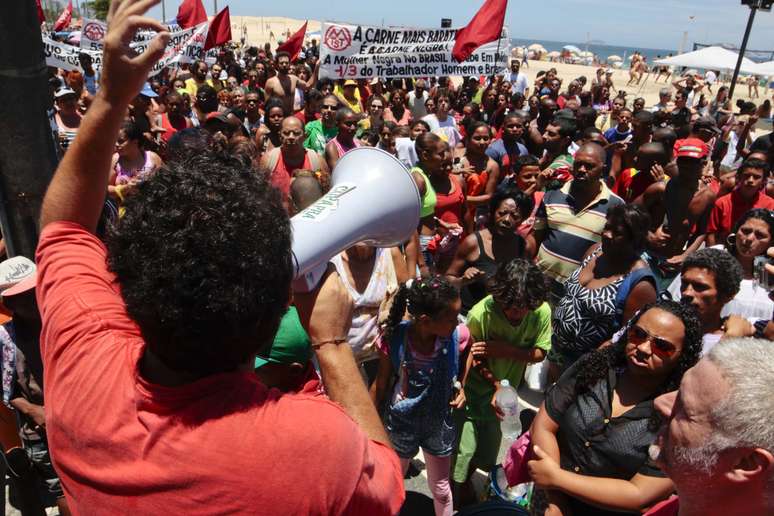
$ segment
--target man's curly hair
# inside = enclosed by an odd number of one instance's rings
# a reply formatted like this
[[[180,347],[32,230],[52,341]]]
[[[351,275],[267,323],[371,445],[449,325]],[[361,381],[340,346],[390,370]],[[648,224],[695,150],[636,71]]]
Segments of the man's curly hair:
[[[489,280],[487,285],[489,293],[493,296],[494,300],[506,308],[527,308],[534,310],[540,307],[547,298],[547,287],[546,278],[537,266],[525,259],[518,258],[499,265],[496,272]]]
[[[233,370],[273,338],[288,303],[292,273],[291,234],[289,220],[277,191],[261,176],[237,159],[211,152],[206,152],[167,165],[138,186],[137,193],[126,200],[126,215],[117,223],[108,236],[108,266],[116,275],[128,313],[137,323],[149,348],[170,369],[204,375]]]
[[[681,272],[683,273],[692,268],[705,269],[711,271],[715,279],[717,294],[718,299],[724,302],[731,300],[739,291],[743,275],[743,270],[740,264],[736,258],[725,250],[710,248],[704,248],[693,252],[687,256],[683,262]]]

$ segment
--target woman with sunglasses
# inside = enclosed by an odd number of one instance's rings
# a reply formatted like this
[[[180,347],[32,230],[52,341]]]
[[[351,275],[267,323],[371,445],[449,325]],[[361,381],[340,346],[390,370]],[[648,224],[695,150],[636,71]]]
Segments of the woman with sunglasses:
[[[563,514],[604,516],[638,512],[671,495],[673,483],[649,460],[648,449],[656,437],[659,420],[653,401],[659,395],[677,389],[684,373],[698,361],[701,350],[701,324],[692,307],[664,300],[646,306],[633,317],[616,341],[589,354],[568,370],[548,392],[531,428],[534,457],[528,464],[531,477],[546,496],[550,514]]]
[[[367,117],[358,122],[358,128],[356,136],[359,138],[364,132],[373,129],[378,135],[384,121],[384,117],[386,105],[386,101],[382,95],[371,95],[366,102]]]

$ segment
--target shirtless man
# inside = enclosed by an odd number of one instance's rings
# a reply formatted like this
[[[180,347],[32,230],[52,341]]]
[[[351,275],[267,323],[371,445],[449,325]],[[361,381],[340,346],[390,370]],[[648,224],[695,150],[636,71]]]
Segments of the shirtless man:
[[[293,114],[293,103],[296,87],[304,91],[314,85],[318,76],[319,66],[316,66],[314,72],[310,78],[305,82],[300,79],[295,75],[289,74],[290,66],[290,56],[288,52],[281,51],[276,54],[276,65],[277,75],[268,79],[266,82],[265,88],[267,99],[273,97],[277,97],[282,101],[286,114]]]
[[[701,179],[706,159],[709,153],[708,145],[695,137],[677,141],[675,145],[675,155],[677,159],[678,174],[667,183],[659,182],[653,184],[634,202],[645,208],[651,216],[652,226],[648,236],[648,247],[646,257],[658,283],[659,291],[667,288],[672,279],[679,273],[682,262],[687,255],[699,248],[704,241],[709,215],[717,196]]]

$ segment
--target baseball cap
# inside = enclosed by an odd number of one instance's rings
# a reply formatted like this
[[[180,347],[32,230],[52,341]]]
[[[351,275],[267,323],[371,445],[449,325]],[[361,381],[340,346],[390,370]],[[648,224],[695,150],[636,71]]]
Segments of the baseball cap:
[[[282,318],[270,350],[262,350],[255,359],[254,368],[258,369],[268,363],[291,364],[295,362],[306,365],[311,358],[312,353],[309,338],[300,321],[296,308],[291,306]]]
[[[345,87],[350,86],[357,86],[357,82],[354,80],[350,79],[345,81],[343,86]]]
[[[29,290],[35,288],[37,279],[36,266],[31,260],[23,256],[17,256],[0,262],[0,295],[7,297],[20,294]]]
[[[720,134],[721,130],[717,126],[716,122],[714,118],[709,116],[702,116],[695,121],[693,127],[693,131],[703,130],[707,130],[712,132],[716,134]]]
[[[150,98],[154,98],[158,97],[157,92],[153,91],[148,82],[144,83],[143,87],[139,94]]]
[[[374,77],[370,82],[370,85],[375,85],[380,83],[380,79],[378,77]]]
[[[77,93],[72,89],[67,87],[63,87],[58,90],[54,93],[54,98],[57,99],[70,95],[77,96]]]
[[[707,144],[698,138],[689,138],[685,139],[677,140],[674,145],[674,154],[676,158],[685,157],[700,159],[705,158],[709,153],[709,148]]]

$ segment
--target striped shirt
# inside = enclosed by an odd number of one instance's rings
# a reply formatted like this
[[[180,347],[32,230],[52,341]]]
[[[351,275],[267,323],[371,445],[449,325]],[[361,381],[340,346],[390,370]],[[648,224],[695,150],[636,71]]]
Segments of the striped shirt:
[[[600,193],[583,209],[578,210],[570,193],[572,182],[568,182],[561,189],[547,191],[536,214],[534,229],[538,231],[545,230],[547,234],[540,247],[536,261],[541,270],[553,279],[564,282],[580,265],[583,257],[589,247],[601,240],[601,234],[606,222],[608,209],[625,202],[616,195],[602,181]]]

